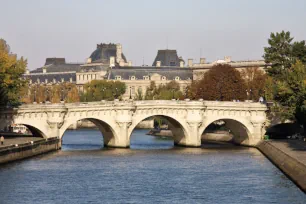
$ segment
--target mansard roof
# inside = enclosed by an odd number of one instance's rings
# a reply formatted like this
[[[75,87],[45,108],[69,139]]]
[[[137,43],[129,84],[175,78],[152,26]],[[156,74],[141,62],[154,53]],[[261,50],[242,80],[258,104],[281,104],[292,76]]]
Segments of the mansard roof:
[[[42,73],[40,74],[28,75],[24,75],[25,78],[32,80],[32,84],[33,83],[37,82],[37,79],[39,79],[41,83],[45,82],[46,78],[48,81],[48,83],[53,82],[53,79],[57,80],[55,81],[60,83],[63,78],[65,82],[69,82],[70,80],[70,78],[72,78],[72,82],[76,82],[76,73]]]
[[[40,68],[38,68],[32,71],[30,71],[31,75],[33,73],[43,73],[43,68],[45,68],[47,69],[47,73],[50,72],[79,72],[81,69],[81,64],[51,64]]]
[[[96,49],[90,56],[92,63],[96,63],[101,62],[99,63],[109,64],[110,57],[116,57],[117,51],[116,46],[117,45],[112,43],[108,44],[100,43],[102,44],[97,44],[97,48]],[[127,62],[126,58],[122,52],[122,54],[121,56],[125,63]]]
[[[117,67],[112,69],[111,69],[108,74],[108,79],[115,79],[116,76],[121,76],[122,81],[123,80],[129,80],[131,76],[135,76],[137,81],[137,79],[143,80],[144,75],[145,76],[151,76],[154,74],[158,74],[167,78],[167,80],[173,80],[178,76],[182,80],[189,80],[193,78],[192,70],[188,69],[190,68],[170,67],[121,67]]]
[[[182,59],[178,57],[177,52],[176,50],[171,50],[165,49],[167,50],[158,50],[157,56],[156,57],[152,65],[152,66],[156,66],[156,62],[159,61],[161,62],[161,66],[179,66]]]

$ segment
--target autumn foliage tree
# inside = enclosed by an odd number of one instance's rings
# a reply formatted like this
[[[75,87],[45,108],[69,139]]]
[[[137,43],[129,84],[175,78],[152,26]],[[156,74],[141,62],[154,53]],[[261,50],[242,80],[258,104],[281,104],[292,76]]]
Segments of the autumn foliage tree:
[[[269,92],[266,89],[265,85],[267,76],[264,72],[263,70],[262,70],[258,67],[250,67],[242,70],[241,73],[242,78],[245,80],[246,89],[249,95],[249,97],[247,98],[254,100],[254,101],[258,101],[259,98],[265,96],[265,92]]]
[[[218,64],[213,66],[209,71],[205,73],[202,79],[193,83],[189,89],[188,96],[193,99],[197,99],[201,98],[205,100],[216,100],[221,101],[244,100],[247,98],[246,91],[247,86],[245,82],[240,74],[237,70],[226,64]]]
[[[0,39],[0,105],[4,105],[17,106],[20,101],[20,92],[21,88],[25,85],[25,80],[22,79],[22,74],[26,71],[27,61],[22,58],[18,59],[16,55],[11,53],[8,45],[4,39]]]

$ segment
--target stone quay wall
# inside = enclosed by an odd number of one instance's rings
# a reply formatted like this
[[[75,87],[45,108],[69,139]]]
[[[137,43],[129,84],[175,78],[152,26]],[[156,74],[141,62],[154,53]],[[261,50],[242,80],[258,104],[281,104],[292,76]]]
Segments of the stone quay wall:
[[[42,154],[60,149],[60,139],[56,138],[49,138],[47,139],[42,139],[37,141],[20,144],[18,146],[14,145],[7,146],[0,148],[0,164],[2,164],[15,161],[24,159],[30,157]]]
[[[289,177],[296,185],[300,187],[300,189],[306,193],[306,165],[305,165],[289,155],[283,151],[279,149],[272,144],[267,141],[264,141],[260,143],[257,147],[270,161]]]

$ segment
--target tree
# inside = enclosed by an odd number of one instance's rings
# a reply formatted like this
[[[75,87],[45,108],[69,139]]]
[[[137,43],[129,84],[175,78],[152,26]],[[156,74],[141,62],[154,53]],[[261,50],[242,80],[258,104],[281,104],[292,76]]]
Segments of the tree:
[[[278,103],[281,106],[279,110],[281,111],[284,120],[287,119],[298,122],[301,124],[305,125],[306,113],[305,109],[306,99],[306,67],[298,60],[286,73],[285,80],[280,80],[276,82],[276,87],[277,89],[274,98]]]
[[[93,101],[110,100],[114,100],[115,98],[119,98],[124,94],[126,90],[126,84],[119,81],[115,81],[97,80],[92,80],[92,81],[84,85],[84,91],[81,95],[81,101]]]
[[[17,55],[11,54],[9,46],[4,39],[0,39],[0,105],[6,105],[15,106],[19,105],[20,101],[20,92],[21,88],[25,85],[26,81],[22,77],[26,69],[27,63],[23,58],[17,59]]]
[[[266,75],[265,75],[264,71],[260,70],[260,68],[256,67],[250,67],[242,70],[241,73],[242,76],[245,81],[246,87],[249,93],[250,91],[251,93],[249,97],[249,98],[256,101],[261,97],[264,96],[265,88]]]
[[[180,85],[175,81],[171,81],[168,83],[164,85],[160,85],[157,87],[156,88],[155,82],[152,81],[146,92],[145,100],[168,100],[182,98],[182,93],[180,90]]]
[[[264,48],[265,53],[263,56],[266,62],[268,63],[272,63],[272,67],[268,69],[268,73],[272,76],[280,76],[283,70],[287,69],[291,67],[292,59],[292,47],[291,43],[293,39],[290,35],[290,32],[287,32],[283,31],[279,33],[278,32],[270,34],[270,39],[268,39],[268,43],[270,46]]]
[[[246,90],[247,86],[246,86],[244,81],[240,74],[237,70],[226,64],[219,64],[212,67],[209,71],[205,73],[203,78],[197,82],[192,84],[190,88],[191,91],[196,91],[193,93],[189,93],[195,97],[192,99],[197,99],[201,98],[205,100],[231,101],[232,100],[246,100]]]
[[[138,89],[135,95],[135,100],[143,100],[144,98],[143,92],[141,88],[138,88]]]

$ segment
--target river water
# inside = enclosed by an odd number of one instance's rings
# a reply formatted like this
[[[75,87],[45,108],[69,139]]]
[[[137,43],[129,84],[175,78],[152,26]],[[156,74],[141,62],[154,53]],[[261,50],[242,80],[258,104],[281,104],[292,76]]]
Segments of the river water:
[[[173,147],[173,141],[168,139],[162,139],[144,135],[147,130],[134,130],[131,140],[131,149],[118,149],[102,148],[101,135],[97,130],[66,131],[63,140],[63,147],[60,151],[5,165],[0,168],[0,203],[20,203],[24,204],[41,203],[170,203],[225,203],[229,204],[236,203],[258,204],[271,203],[285,204],[306,203],[306,195],[287,178],[256,149],[229,145],[205,144],[200,148],[183,148]]]

